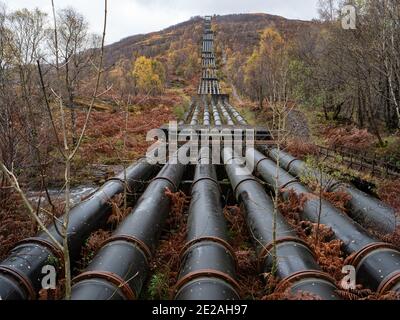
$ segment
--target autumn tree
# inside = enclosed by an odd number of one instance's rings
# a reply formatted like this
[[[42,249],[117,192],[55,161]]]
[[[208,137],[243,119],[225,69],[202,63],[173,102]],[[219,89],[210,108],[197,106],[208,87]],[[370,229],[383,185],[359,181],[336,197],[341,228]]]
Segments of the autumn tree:
[[[287,94],[286,90],[287,66],[287,52],[284,39],[274,28],[267,28],[263,32],[258,46],[248,60],[245,66],[245,85],[250,96],[258,100],[261,110],[265,99],[272,103],[286,99]]]
[[[140,93],[155,95],[162,93],[164,89],[166,80],[165,69],[163,65],[157,60],[141,56],[135,61],[132,74],[136,84],[136,86]]]

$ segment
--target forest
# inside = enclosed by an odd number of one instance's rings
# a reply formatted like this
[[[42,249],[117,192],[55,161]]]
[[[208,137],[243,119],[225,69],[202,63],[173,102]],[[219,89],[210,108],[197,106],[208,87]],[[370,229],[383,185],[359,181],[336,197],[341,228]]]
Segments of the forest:
[[[207,35],[213,34],[216,65],[214,72],[203,71],[200,44],[204,39],[204,19],[199,16],[157,32],[128,37],[106,46],[107,30],[110,26],[107,17],[112,1],[100,1],[103,18],[102,33],[92,35],[88,19],[74,7],[59,8],[53,0],[51,15],[39,9],[10,10],[0,1],[0,262],[8,257],[17,244],[42,232],[60,254],[56,266],[63,274],[55,289],[41,289],[36,298],[43,300],[71,299],[73,280],[89,267],[103,244],[111,240],[118,226],[129,218],[145,188],[156,180],[141,172],[139,180],[131,179],[132,189],[127,185],[129,169],[134,161],[140,162],[151,144],[146,138],[149,131],[164,126],[170,121],[193,120],[198,125],[198,113],[205,112],[204,120],[219,113],[234,122],[240,117],[247,126],[266,129],[280,151],[287,152],[317,170],[320,177],[296,176],[298,182],[310,186],[310,194],[300,196],[276,185],[271,192],[274,220],[273,270],[259,274],[258,249],[251,248],[255,230],[244,228],[248,218],[243,212],[252,205],[234,197],[239,184],[230,191],[229,172],[207,179],[216,180],[222,191],[221,199],[225,201],[220,213],[226,219],[229,242],[217,240],[230,250],[237,264],[239,292],[247,300],[319,300],[313,295],[302,292],[292,295],[276,276],[277,219],[279,211],[303,244],[312,251],[320,268],[340,284],[341,268],[354,257],[343,249],[343,242],[335,238],[333,229],[321,223],[303,222],[299,214],[314,197],[328,201],[336,211],[348,214],[351,198],[343,190],[330,191],[322,185],[323,175],[330,172],[329,185],[336,179],[350,183],[395,211],[398,219],[400,207],[400,5],[397,0],[318,0],[319,18],[311,21],[293,20],[265,13],[213,15]],[[175,286],[179,281],[179,270],[189,226],[196,219],[189,219],[188,212],[192,210],[190,193],[194,186],[173,190],[169,185],[161,199],[170,213],[161,232],[160,246],[149,248],[131,237],[145,253],[149,274],[140,284],[138,295],[125,288],[134,277],[121,284],[123,294],[135,299],[158,300],[168,299],[175,294]],[[106,201],[109,214],[102,228],[89,233],[73,259],[70,252],[69,214],[82,203],[95,197],[99,187],[116,181],[123,184],[123,190]],[[349,290],[339,290],[338,297],[348,300],[398,300],[398,293],[377,293],[361,285]],[[200,74],[212,74],[219,82],[224,98],[197,98]],[[397,224],[392,233],[377,232],[367,227],[368,235],[399,249],[400,230]],[[344,29],[344,20],[349,12],[343,9],[349,5],[356,8],[355,28]],[[268,180],[261,169],[251,181]],[[187,172],[183,179],[187,184],[192,178]],[[220,190],[213,185],[211,189],[216,195]],[[254,187],[258,196],[263,193]]]

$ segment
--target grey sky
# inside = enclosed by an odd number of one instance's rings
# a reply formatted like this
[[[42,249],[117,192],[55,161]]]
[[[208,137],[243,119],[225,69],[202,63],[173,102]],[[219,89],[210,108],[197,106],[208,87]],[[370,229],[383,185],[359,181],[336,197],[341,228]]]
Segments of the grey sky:
[[[316,8],[318,0],[109,0],[109,9],[107,39],[107,43],[112,43],[128,36],[160,30],[169,26],[186,20],[195,15],[241,13],[257,13],[261,12],[279,15],[289,18],[308,20],[318,16]],[[102,28],[103,6],[104,1],[100,0],[54,0],[57,8],[62,8],[66,6],[72,6],[85,15],[89,21],[92,31],[100,33]],[[51,0],[0,0],[0,2],[5,2],[8,9],[12,10],[25,7],[31,8],[38,7],[44,11],[51,13]]]

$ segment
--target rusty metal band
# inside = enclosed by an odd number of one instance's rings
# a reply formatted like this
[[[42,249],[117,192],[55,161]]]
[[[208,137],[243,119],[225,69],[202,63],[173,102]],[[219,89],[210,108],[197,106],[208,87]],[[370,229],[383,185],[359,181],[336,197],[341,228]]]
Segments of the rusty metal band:
[[[375,251],[375,250],[384,249],[388,249],[397,251],[397,248],[393,245],[387,243],[379,242],[377,243],[373,243],[368,245],[361,249],[353,256],[349,262],[352,265],[357,269],[364,258]]]
[[[174,191],[176,191],[178,189],[174,182],[169,178],[167,177],[158,177],[154,178],[151,182],[154,182],[159,180],[163,180],[169,182],[173,187]]]
[[[180,279],[177,283],[175,287],[175,292],[177,292],[190,282],[198,278],[215,278],[220,279],[226,282],[233,287],[238,296],[240,297],[239,291],[240,293],[240,290],[241,292],[239,283],[229,275],[223,272],[218,271],[216,270],[209,269],[205,269],[201,270],[195,271],[186,275]]]
[[[290,287],[297,282],[302,281],[300,280],[305,280],[308,278],[315,278],[319,279],[324,280],[331,283],[334,287],[335,285],[335,279],[331,277],[331,276],[324,272],[315,270],[311,270],[307,271],[301,271],[293,274],[280,281],[280,282],[277,286],[275,291],[278,292],[283,289]]]
[[[297,161],[301,161],[300,160],[295,158],[296,159],[291,160],[286,167],[285,170],[289,172],[290,170],[291,165],[295,162]],[[278,156],[279,158],[279,155]]]
[[[147,260],[150,261],[152,258],[152,252],[148,246],[141,240],[135,237],[127,235],[116,235],[109,238],[102,243],[101,246],[102,247],[113,242],[119,241],[123,241],[136,245],[144,254]]]
[[[64,253],[52,242],[48,240],[40,238],[28,238],[18,242],[14,250],[19,246],[25,245],[34,244],[44,247],[50,251],[59,261],[59,265],[58,266],[61,274],[63,279],[64,275],[64,271],[65,267],[64,260]]]
[[[110,283],[116,286],[121,290],[127,300],[136,300],[137,295],[136,294],[129,285],[128,282],[123,279],[118,275],[114,273],[110,272],[102,271],[89,271],[81,274],[74,278],[72,281],[73,284],[76,284],[85,280],[96,279],[100,279],[105,280]]]
[[[0,273],[2,273],[11,277],[15,280],[20,284],[21,284],[27,293],[28,299],[29,300],[34,300],[36,297],[36,291],[33,286],[30,280],[22,274],[16,270],[5,266],[0,266]]]
[[[288,182],[281,186],[279,186],[280,191],[281,190],[284,189],[290,185],[294,183],[298,183],[298,181],[299,180],[295,179],[293,180],[292,180]]]
[[[255,169],[258,173],[259,171],[258,166],[259,168],[260,163],[266,160],[270,160],[269,158],[265,157],[261,159],[256,163],[255,168]]]
[[[113,182],[116,181],[122,183],[123,186],[127,189],[129,193],[132,193],[132,191],[128,183],[128,182],[123,179],[115,177],[107,179],[105,183],[109,182]]]
[[[258,256],[258,264],[259,270],[261,270],[262,264],[270,253],[273,247],[282,244],[288,243],[290,242],[300,244],[304,247],[309,250],[313,257],[317,260],[316,254],[314,252],[306,242],[296,237],[285,237],[278,239],[274,242],[271,242],[265,245],[264,245],[262,250]]]
[[[400,282],[400,271],[396,271],[391,274],[378,286],[377,293],[382,295],[391,291],[392,288]]]
[[[192,185],[192,190],[194,186],[198,183],[202,181],[208,180],[214,182],[218,187],[219,188],[220,188],[219,184],[217,180],[209,177],[205,177],[198,179],[193,182]]]
[[[233,194],[236,196],[238,188],[243,184],[243,183],[251,181],[256,182],[258,184],[259,184],[258,180],[256,178],[252,177],[251,178],[247,178],[239,182],[235,187],[233,191],[235,192]]]
[[[209,237],[203,237],[195,239],[185,244],[180,253],[180,256],[181,262],[187,253],[191,248],[193,246],[199,243],[208,241],[209,242],[213,242],[221,245],[227,250],[234,260],[236,268],[237,268],[237,260],[235,252],[233,248],[229,243],[222,239],[221,238],[208,236]]]

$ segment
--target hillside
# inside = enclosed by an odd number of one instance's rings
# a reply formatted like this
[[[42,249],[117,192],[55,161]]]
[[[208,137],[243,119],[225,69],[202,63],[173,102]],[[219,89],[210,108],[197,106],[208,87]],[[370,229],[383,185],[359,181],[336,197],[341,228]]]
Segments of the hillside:
[[[190,20],[167,28],[162,31],[128,37],[106,47],[106,62],[109,66],[117,63],[122,60],[132,60],[136,57],[143,55],[149,57],[156,58],[165,64],[170,75],[181,76],[188,80],[197,75],[200,70],[198,70],[198,63],[189,63],[189,59],[200,58],[199,55],[198,45],[201,38],[202,20],[199,16]],[[298,34],[301,30],[314,24],[313,22],[286,19],[282,17],[266,14],[236,14],[234,15],[215,16],[214,24],[219,42],[234,52],[239,50],[245,57],[252,53],[254,47],[258,44],[260,38],[260,34],[266,27],[274,27],[285,36],[291,37]]]

